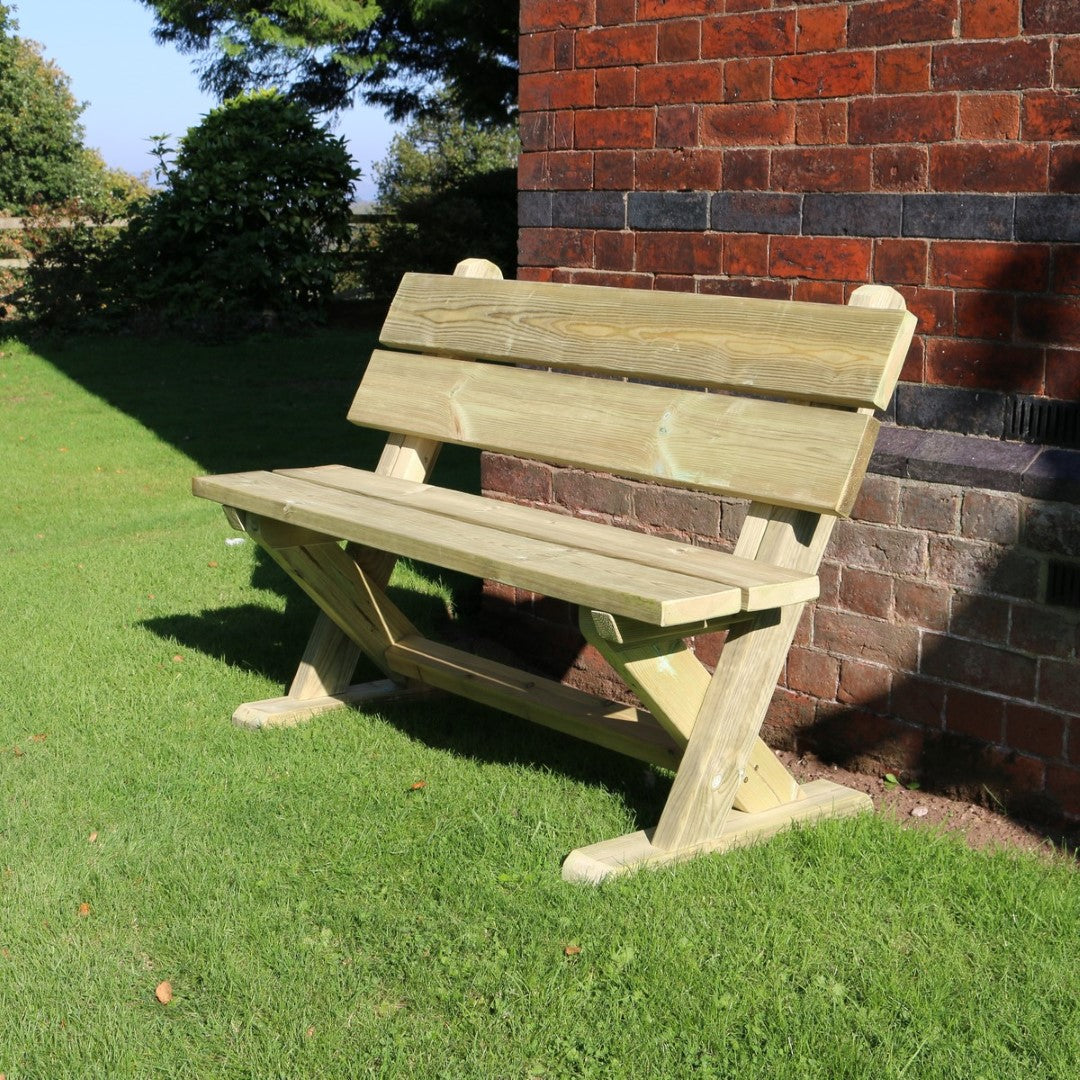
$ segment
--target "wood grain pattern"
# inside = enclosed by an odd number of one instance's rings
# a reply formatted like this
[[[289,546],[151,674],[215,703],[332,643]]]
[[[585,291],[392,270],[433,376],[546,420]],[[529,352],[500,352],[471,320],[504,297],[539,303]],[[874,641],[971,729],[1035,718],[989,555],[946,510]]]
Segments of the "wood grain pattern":
[[[839,514],[850,511],[879,427],[873,417],[852,412],[585,377],[442,358],[375,351],[348,416],[353,423],[640,479]]]
[[[733,389],[850,406],[887,407],[915,327],[915,318],[903,310],[870,310],[832,305],[528,282],[463,280],[435,275],[406,274],[379,338],[387,347],[648,379],[715,389]]]

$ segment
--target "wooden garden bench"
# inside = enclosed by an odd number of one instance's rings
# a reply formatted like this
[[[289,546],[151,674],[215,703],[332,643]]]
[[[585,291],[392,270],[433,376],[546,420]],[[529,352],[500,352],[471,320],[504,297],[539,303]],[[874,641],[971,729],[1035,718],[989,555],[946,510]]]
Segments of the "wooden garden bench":
[[[240,706],[234,719],[250,726],[295,722],[322,710],[439,688],[677,771],[657,827],[579,849],[564,861],[565,879],[594,881],[632,867],[665,863],[762,839],[795,822],[854,813],[869,806],[869,797],[825,780],[799,785],[758,736],[804,604],[818,595],[817,569],[836,518],[850,512],[880,426],[872,413],[888,404],[916,323],[892,288],[862,285],[844,306],[501,280],[492,264],[467,259],[452,276],[405,275],[347,418],[391,433],[375,470],[323,467],[202,477],[193,481],[195,494],[222,503],[231,521],[260,543],[322,610],[287,696]],[[413,558],[576,603],[582,630],[648,709],[606,700],[425,638],[387,597],[386,586],[396,557]],[[732,554],[429,485],[425,481],[444,441],[672,486],[748,498],[751,506]],[[729,632],[713,675],[698,661],[684,639],[722,629]],[[361,651],[384,672],[383,680],[351,685]]]

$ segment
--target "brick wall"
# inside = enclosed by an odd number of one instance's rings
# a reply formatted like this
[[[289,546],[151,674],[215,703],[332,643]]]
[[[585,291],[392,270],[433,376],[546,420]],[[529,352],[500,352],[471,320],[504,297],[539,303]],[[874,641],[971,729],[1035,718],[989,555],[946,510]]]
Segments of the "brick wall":
[[[1080,568],[1080,191],[1080,1],[1070,0],[521,0],[520,277],[843,303],[854,286],[870,281],[896,285],[921,320],[882,439],[854,518],[840,526],[825,565],[823,598],[805,621],[769,719],[771,736],[871,765],[910,769],[947,786],[989,787],[1027,809],[1080,818],[1080,666],[1076,609],[1054,594],[1054,577]],[[483,468],[489,492],[721,545],[731,542],[741,509],[700,495],[673,500],[642,485],[490,457]],[[524,619],[543,618],[553,641],[551,659],[580,681],[606,684],[603,668],[573,635],[569,613],[536,598],[508,595],[493,586],[489,606],[512,604]]]

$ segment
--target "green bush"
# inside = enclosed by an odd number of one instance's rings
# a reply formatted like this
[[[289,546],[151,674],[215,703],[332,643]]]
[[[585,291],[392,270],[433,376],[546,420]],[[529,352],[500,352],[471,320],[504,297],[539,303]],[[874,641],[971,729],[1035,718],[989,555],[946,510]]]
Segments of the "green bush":
[[[169,323],[213,330],[256,318],[302,319],[316,314],[332,292],[340,249],[350,235],[349,193],[357,174],[343,141],[316,124],[310,110],[271,91],[238,96],[212,111],[180,141],[173,160],[167,158],[173,151],[158,139],[159,175],[167,184],[135,212],[126,238],[134,277],[131,299],[135,309]]]
[[[519,143],[513,127],[492,127],[467,122],[448,102],[442,114],[419,118],[392,141],[387,158],[376,167],[377,205],[381,218],[361,232],[355,243],[351,279],[344,280],[363,294],[381,299],[392,296],[404,271],[450,272],[462,257],[484,257],[499,265],[508,278],[516,267],[517,212],[516,165]]]

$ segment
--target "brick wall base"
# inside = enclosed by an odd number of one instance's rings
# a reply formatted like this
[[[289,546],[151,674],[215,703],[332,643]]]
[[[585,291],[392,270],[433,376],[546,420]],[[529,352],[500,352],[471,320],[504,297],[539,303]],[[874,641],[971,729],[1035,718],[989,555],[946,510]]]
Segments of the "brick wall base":
[[[934,789],[1002,804],[1015,813],[1052,825],[1080,825],[1080,610],[1045,602],[1051,565],[1080,565],[1080,510],[1076,505],[1024,495],[1019,482],[1010,490],[873,473],[868,475],[851,519],[839,523],[821,569],[822,595],[804,614],[766,721],[764,736],[776,747],[809,750],[849,767],[902,774]],[[701,494],[676,493],[645,484],[489,454],[481,467],[485,494],[730,551],[745,513],[745,503]],[[626,699],[627,689],[577,631],[574,610],[567,604],[488,582],[483,599],[486,619],[495,620],[502,642],[553,675],[581,688]],[[703,663],[714,665],[724,642],[720,633],[692,642]]]

